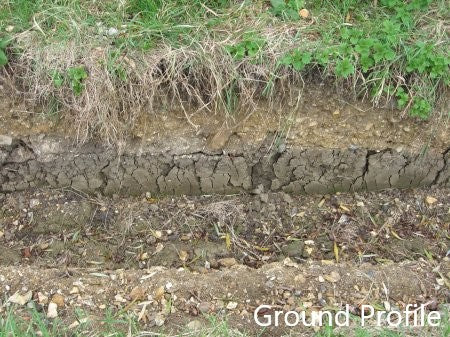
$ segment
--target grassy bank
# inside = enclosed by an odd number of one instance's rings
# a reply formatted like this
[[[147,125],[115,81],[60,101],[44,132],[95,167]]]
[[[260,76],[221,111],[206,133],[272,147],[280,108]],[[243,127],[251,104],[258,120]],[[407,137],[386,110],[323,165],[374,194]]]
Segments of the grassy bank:
[[[250,111],[256,102],[274,103],[296,98],[302,88],[315,78],[336,83],[337,87],[358,97],[369,99],[376,105],[382,105],[393,98],[399,114],[421,119],[434,118],[433,111],[450,84],[448,26],[450,11],[445,0],[382,0],[376,1],[348,0],[339,1],[277,0],[266,1],[198,0],[124,0],[120,1],[48,0],[31,1],[21,0],[0,0],[0,51],[1,77],[5,83],[17,88],[30,100],[45,107],[46,113],[52,116],[68,118],[76,123],[78,139],[82,142],[97,135],[112,144],[124,138],[139,116],[141,107],[145,106],[147,111],[163,110],[177,106],[189,111],[221,112],[230,114]]]

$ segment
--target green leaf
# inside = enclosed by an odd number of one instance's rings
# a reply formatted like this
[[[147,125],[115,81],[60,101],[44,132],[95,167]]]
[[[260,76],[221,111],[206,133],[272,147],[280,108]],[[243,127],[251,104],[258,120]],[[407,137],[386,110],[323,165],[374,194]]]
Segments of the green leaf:
[[[9,45],[10,41],[9,39],[5,38],[1,39],[0,40],[0,49],[5,50],[8,45]]]
[[[374,61],[372,57],[368,55],[362,55],[360,59],[360,63],[364,72],[366,72],[374,65]]]
[[[2,67],[4,66],[8,63],[8,59],[6,53],[2,50],[0,48],[0,67]]]
[[[337,62],[335,72],[336,70],[336,75],[339,77],[347,78],[347,77],[355,72],[355,68],[351,61],[347,58]]]

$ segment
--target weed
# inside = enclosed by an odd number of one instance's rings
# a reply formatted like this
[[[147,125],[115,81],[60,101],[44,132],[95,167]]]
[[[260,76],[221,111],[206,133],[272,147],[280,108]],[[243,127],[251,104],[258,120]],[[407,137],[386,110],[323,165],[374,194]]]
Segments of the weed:
[[[73,67],[68,69],[67,73],[70,84],[71,87],[75,96],[77,96],[81,95],[82,91],[83,91],[84,85],[83,81],[88,77],[88,73],[86,71],[84,67]]]
[[[312,59],[312,54],[309,52],[305,52],[297,49],[285,55],[282,59],[281,58],[280,64],[284,65],[291,66],[297,71],[300,71],[304,69],[307,65],[311,63]]]
[[[58,88],[62,87],[62,86],[64,83],[64,77],[62,73],[56,70],[53,70],[51,74],[52,82],[55,87]]]
[[[304,0],[271,0],[270,2],[272,7],[272,11],[275,15],[287,20],[296,20],[300,18],[299,12],[304,6]]]
[[[6,47],[8,46],[9,42],[10,41],[6,38],[2,38],[4,39],[0,39],[0,67],[1,67],[5,66],[8,62],[8,58],[6,54]]]
[[[346,78],[355,72],[355,68],[353,64],[349,59],[350,58],[344,58],[344,59],[337,62],[335,71],[337,76],[340,77]]]
[[[265,43],[265,40],[253,33],[246,33],[241,41],[233,45],[226,46],[226,49],[228,52],[234,59],[239,61],[247,57],[248,58],[253,59],[259,54]]]

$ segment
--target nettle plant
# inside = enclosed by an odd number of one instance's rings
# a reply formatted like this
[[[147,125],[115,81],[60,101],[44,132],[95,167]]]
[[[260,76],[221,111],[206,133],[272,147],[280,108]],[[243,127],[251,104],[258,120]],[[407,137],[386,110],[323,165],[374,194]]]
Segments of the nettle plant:
[[[225,47],[227,51],[235,60],[239,61],[247,57],[251,59],[255,59],[259,54],[266,42],[262,37],[260,37],[253,33],[248,33],[243,36],[241,41],[233,45],[230,45]]]
[[[0,67],[1,67],[5,66],[8,62],[8,58],[6,53],[6,49],[9,44],[9,40],[6,38],[1,38],[0,41]]]
[[[270,2],[272,7],[271,10],[273,14],[287,20],[296,20],[300,19],[299,11],[304,7],[304,0],[271,0]]]
[[[316,65],[331,70],[337,78],[347,78],[353,75],[358,71],[367,79],[367,87],[374,96],[385,94],[389,97],[396,97],[398,109],[409,109],[410,115],[426,119],[431,115],[434,100],[433,90],[440,81],[446,85],[450,85],[449,74],[449,57],[442,52],[433,44],[421,41],[415,42],[410,42],[411,29],[413,29],[414,16],[416,11],[426,9],[431,0],[414,0],[407,2],[396,0],[382,0],[381,3],[392,15],[383,20],[379,25],[367,27],[351,26],[343,26],[330,41],[323,41],[317,50],[311,52],[300,48],[290,51],[280,59],[279,64],[290,67],[297,71],[302,71],[309,65]],[[401,73],[404,79],[400,81],[396,73]],[[420,79],[421,85],[417,85],[417,79]]]
[[[62,73],[56,69],[51,72],[51,77],[53,85],[57,88],[60,88],[67,82],[71,88],[75,96],[80,96],[84,89],[84,80],[88,78],[88,74],[86,70],[83,66],[73,67],[68,69],[66,73]]]

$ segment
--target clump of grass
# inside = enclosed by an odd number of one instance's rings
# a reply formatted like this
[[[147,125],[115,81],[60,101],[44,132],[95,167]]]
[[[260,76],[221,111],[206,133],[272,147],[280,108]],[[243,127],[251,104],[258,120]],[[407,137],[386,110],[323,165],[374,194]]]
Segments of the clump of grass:
[[[371,2],[358,0],[332,1],[237,1],[163,0],[141,1],[134,0],[89,2],[78,0],[57,2],[46,0],[32,2],[21,0],[0,0],[3,10],[0,15],[0,39],[5,39],[7,29],[13,41],[1,50],[7,59],[0,76],[25,93],[29,99],[41,105],[56,106],[65,111],[63,117],[75,122],[79,142],[99,136],[111,144],[118,144],[126,137],[140,114],[157,111],[157,106],[170,106],[188,111],[219,113],[250,112],[260,100],[271,106],[287,99],[296,99],[308,74],[316,73],[353,91],[355,96],[370,98],[376,106],[394,98],[400,111],[422,119],[429,118],[436,104],[450,84],[447,22],[450,15],[444,0],[380,0],[376,6]],[[301,7],[309,8],[312,17],[304,19],[297,14]]]

